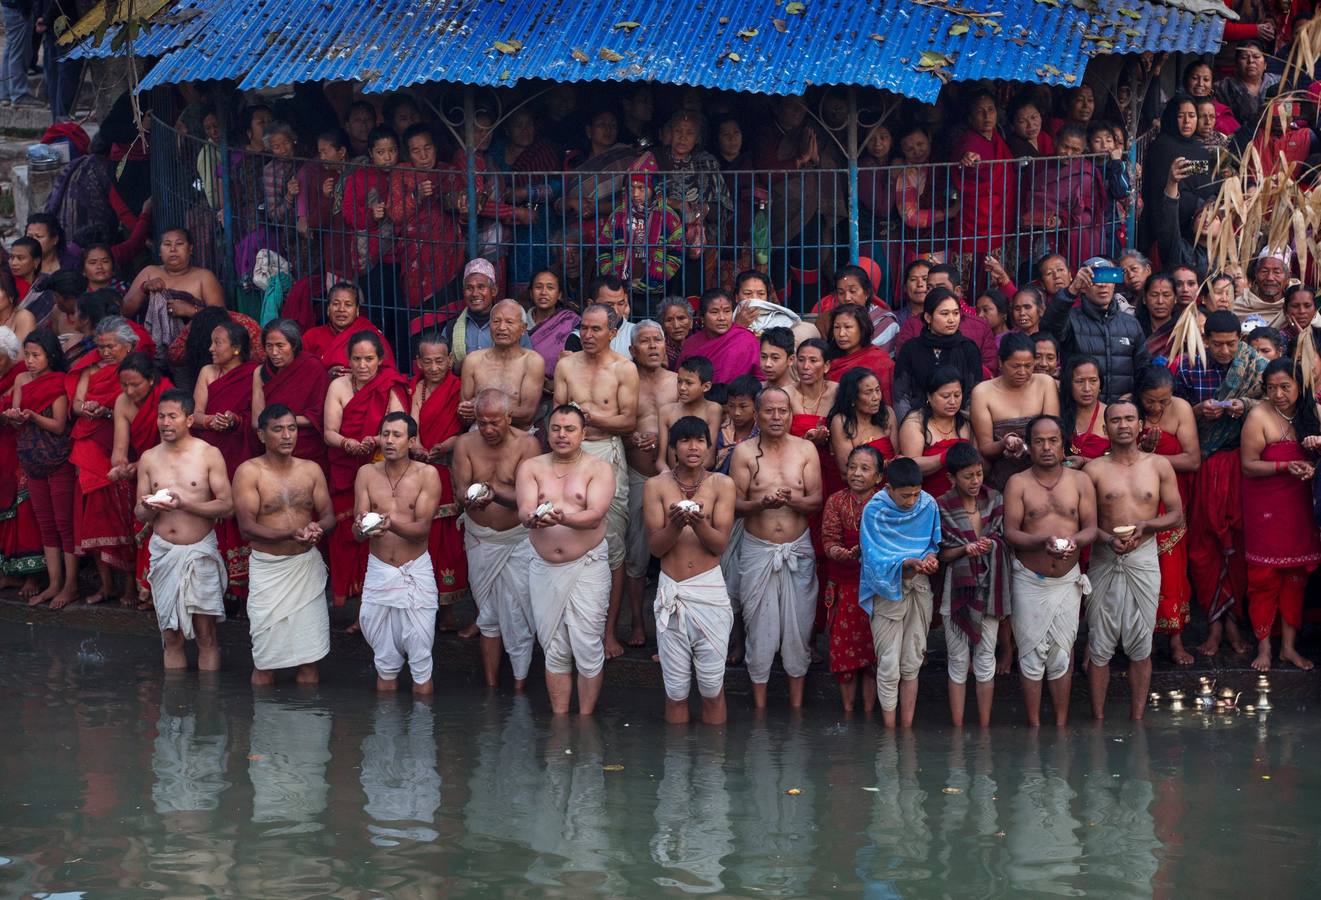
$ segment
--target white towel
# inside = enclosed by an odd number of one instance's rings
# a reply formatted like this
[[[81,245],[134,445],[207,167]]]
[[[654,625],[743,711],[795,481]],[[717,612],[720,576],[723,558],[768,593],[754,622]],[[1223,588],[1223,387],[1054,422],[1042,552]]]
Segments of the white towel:
[[[326,596],[327,569],[319,550],[311,548],[300,554],[285,557],[252,549],[249,562],[249,592],[247,604],[253,648],[252,652],[254,667],[265,671],[294,667],[318,661],[329,653],[329,624]]]
[[[179,630],[188,641],[195,638],[192,616],[199,614],[214,616],[221,622],[225,617],[223,598],[227,585],[227,576],[225,562],[219,551],[216,536],[213,530],[195,544],[173,544],[154,533],[150,541],[150,566],[148,578],[159,626],[162,631]]]

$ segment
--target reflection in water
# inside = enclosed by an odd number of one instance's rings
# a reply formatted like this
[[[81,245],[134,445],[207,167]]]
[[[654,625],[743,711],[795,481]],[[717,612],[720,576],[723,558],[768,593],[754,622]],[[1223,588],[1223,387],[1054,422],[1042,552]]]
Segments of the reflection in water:
[[[258,698],[254,703],[248,772],[253,789],[253,823],[293,823],[268,830],[269,835],[302,833],[320,830],[322,826],[316,820],[326,808],[327,794],[326,767],[330,759],[331,716],[328,710],[303,707],[268,698]]]
[[[171,678],[162,691],[160,711],[153,748],[152,767],[155,777],[152,793],[153,806],[158,814],[214,811],[219,805],[221,793],[231,785],[225,779],[226,764],[227,730],[225,718],[215,714],[215,691],[204,689],[189,698],[186,681]]]
[[[813,791],[807,790],[812,761],[807,740],[800,724],[777,725],[772,732],[763,720],[750,725],[742,759],[743,789],[740,801],[731,809],[739,851],[731,868],[736,871],[742,887],[764,896],[803,896],[814,869],[815,835],[817,828]],[[803,792],[796,795],[786,793],[791,789]]]
[[[441,778],[436,769],[437,755],[434,714],[429,702],[413,702],[410,709],[403,698],[381,698],[373,717],[373,732],[363,739],[360,779],[367,801],[363,809],[373,821],[368,827],[374,846],[396,847],[399,840],[429,842],[437,840],[438,834],[432,826],[441,803]]]
[[[502,722],[497,704],[489,705],[485,715],[486,723],[476,735],[476,757],[473,763],[469,798],[465,808],[464,822],[468,837],[463,841],[466,848],[479,853],[499,853],[511,846],[527,846],[535,799],[540,777],[537,749],[539,737],[529,699],[524,693],[512,698]]]
[[[925,880],[931,877],[930,855],[932,840],[926,808],[927,794],[918,780],[919,768],[915,737],[911,734],[885,733],[877,750],[875,761],[876,779],[872,818],[867,834],[873,845],[862,852],[862,875],[869,886],[869,894],[882,896],[904,891],[906,882]]]
[[[1009,802],[1006,843],[1009,857],[1005,870],[1015,890],[1062,895],[1081,893],[1070,886],[1080,871],[1081,844],[1078,833],[1083,824],[1073,815],[1072,804],[1077,795],[1070,784],[1071,738],[1067,733],[1051,734],[1049,739],[1054,744],[1045,751],[1051,756],[1051,765],[1043,764],[1040,731],[1030,730],[1025,739],[1026,751],[1020,759],[1019,789]]]
[[[722,889],[723,859],[734,851],[733,836],[730,825],[730,797],[726,788],[724,734],[713,730],[693,734],[689,729],[668,728],[666,732],[663,775],[657,788],[656,831],[650,842],[651,859],[668,873],[655,879],[657,884],[689,893],[711,893]]]
[[[1089,763],[1083,786],[1083,812],[1087,822],[1084,839],[1086,884],[1089,892],[1105,893],[1114,897],[1150,897],[1158,866],[1156,854],[1160,847],[1152,811],[1155,797],[1148,766],[1147,733],[1140,728],[1126,738],[1113,739],[1097,728],[1088,735]]]

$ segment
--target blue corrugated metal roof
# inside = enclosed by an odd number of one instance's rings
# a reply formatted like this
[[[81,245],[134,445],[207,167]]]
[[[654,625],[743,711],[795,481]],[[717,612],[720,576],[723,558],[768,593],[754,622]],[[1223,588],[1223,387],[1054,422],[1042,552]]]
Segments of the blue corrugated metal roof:
[[[180,0],[152,18],[150,28],[134,41],[134,52],[143,57],[158,57],[172,50],[188,45],[202,30],[211,14],[222,4],[214,0]],[[117,29],[111,29],[99,43],[90,38],[74,47],[69,54],[71,58],[107,58],[117,54],[110,47]]]
[[[157,38],[167,50],[142,86],[188,80],[239,79],[244,89],[320,80],[358,80],[366,92],[386,92],[429,81],[506,87],[526,78],[560,81],[649,81],[770,94],[800,94],[812,85],[849,84],[879,88],[926,101],[935,100],[943,76],[957,80],[1000,79],[1059,83],[1077,83],[1091,54],[1170,50],[1209,52],[1219,47],[1225,18],[1145,0],[726,0],[663,3],[647,0],[185,0],[204,15]]]

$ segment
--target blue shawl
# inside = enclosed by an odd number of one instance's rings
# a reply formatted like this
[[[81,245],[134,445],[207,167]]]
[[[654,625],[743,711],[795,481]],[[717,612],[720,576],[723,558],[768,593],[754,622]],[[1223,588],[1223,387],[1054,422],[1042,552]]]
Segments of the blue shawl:
[[[941,538],[939,509],[934,499],[923,491],[911,509],[902,510],[893,502],[888,488],[878,492],[864,508],[861,519],[861,574],[859,586],[859,605],[870,617],[874,598],[898,602],[902,597],[903,561],[910,559],[918,559],[937,553]]]

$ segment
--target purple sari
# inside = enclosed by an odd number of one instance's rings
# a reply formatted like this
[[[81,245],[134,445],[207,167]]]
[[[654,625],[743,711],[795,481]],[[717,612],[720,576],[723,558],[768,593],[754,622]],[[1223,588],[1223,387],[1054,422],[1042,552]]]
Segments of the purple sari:
[[[529,332],[529,337],[533,349],[541,355],[545,361],[546,378],[552,377],[560,354],[564,349],[567,338],[579,324],[580,316],[571,310],[560,308],[544,321]]]

